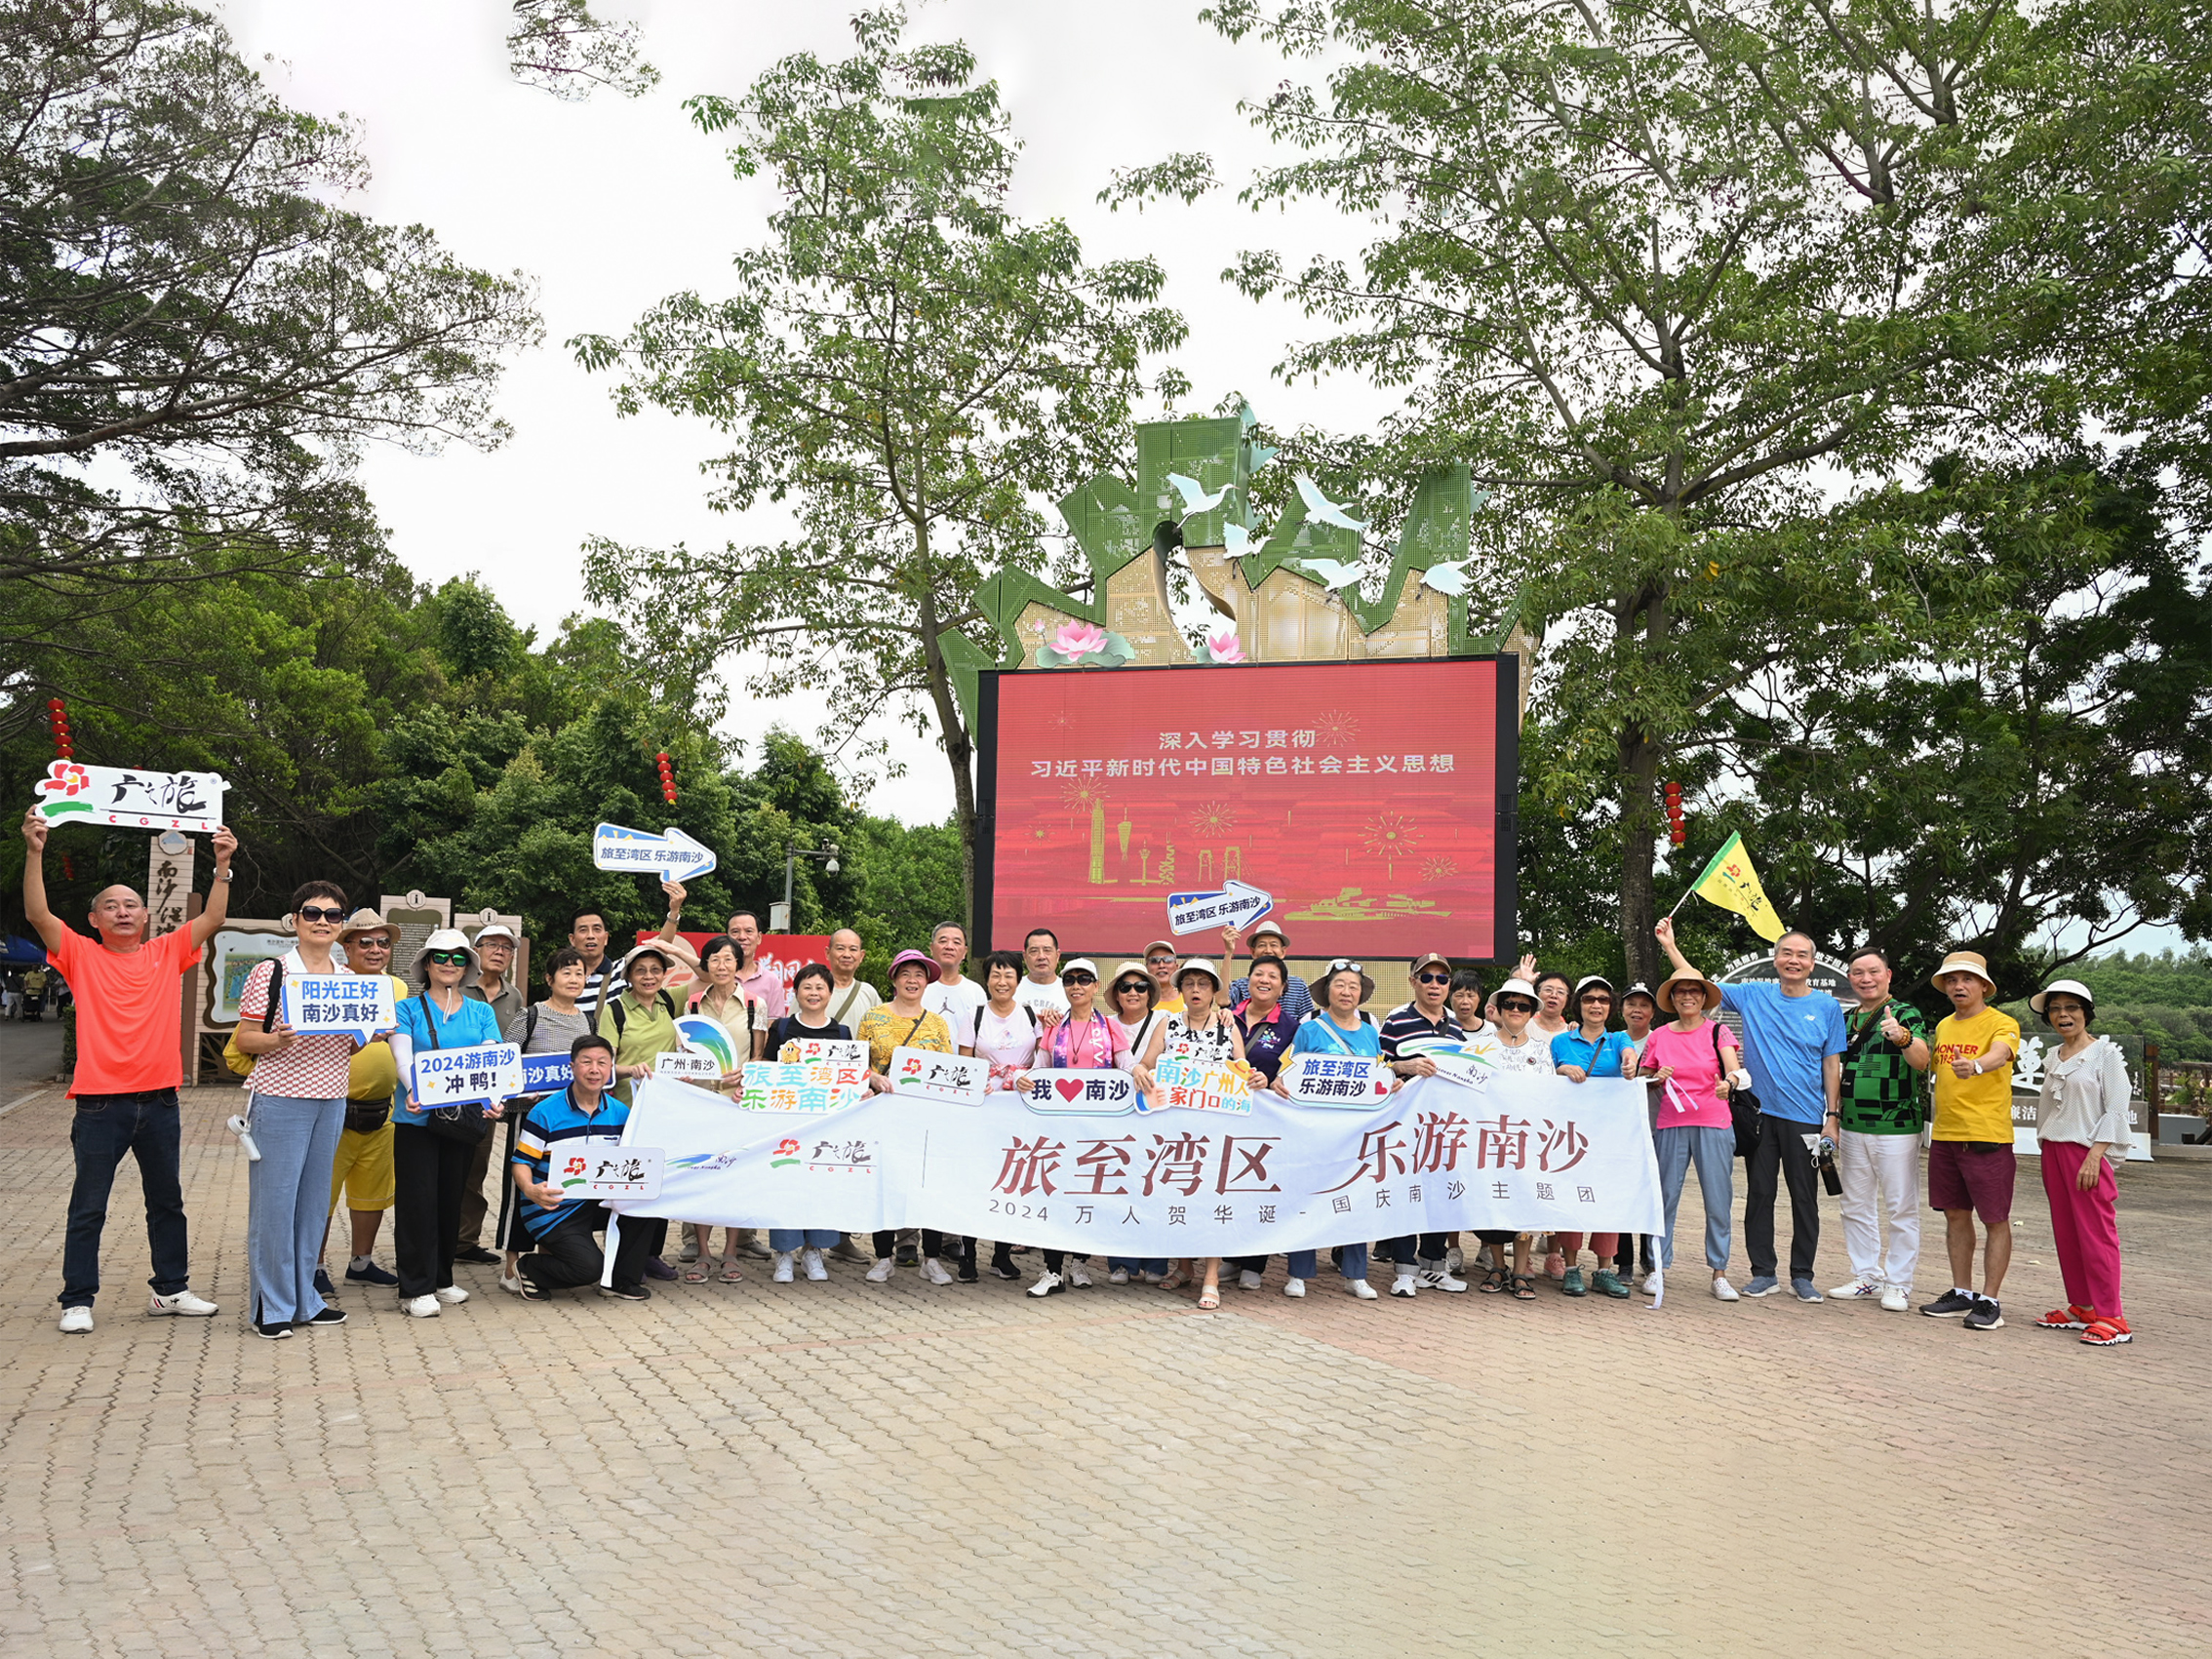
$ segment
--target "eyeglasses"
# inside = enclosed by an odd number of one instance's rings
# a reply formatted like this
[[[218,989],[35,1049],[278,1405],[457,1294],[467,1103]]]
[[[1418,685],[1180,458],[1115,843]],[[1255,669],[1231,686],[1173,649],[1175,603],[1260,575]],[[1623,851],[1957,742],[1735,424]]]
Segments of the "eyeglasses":
[[[1423,972],[1416,976],[1418,983],[1426,985],[1430,984],[1448,985],[1450,981],[1450,974],[1442,972]]]
[[[301,921],[336,924],[344,921],[347,913],[341,909],[303,904],[296,913]]]
[[[1169,955],[1146,959],[1148,968],[1156,969],[1165,968],[1172,966],[1176,960]]]
[[[467,952],[447,950],[426,952],[426,959],[430,964],[444,966],[462,966],[468,962]]]

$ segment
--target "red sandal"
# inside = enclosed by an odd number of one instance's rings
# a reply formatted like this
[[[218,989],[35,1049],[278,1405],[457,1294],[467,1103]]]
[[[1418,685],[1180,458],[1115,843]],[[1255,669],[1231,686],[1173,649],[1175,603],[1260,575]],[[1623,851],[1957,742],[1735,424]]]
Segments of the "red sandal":
[[[2034,1323],[2039,1328],[2062,1330],[2085,1330],[2099,1319],[2094,1310],[2077,1305],[2070,1305],[2065,1308],[2051,1310]]]
[[[2097,1346],[2112,1346],[2132,1342],[2132,1333],[2124,1318],[2115,1316],[2111,1318],[2101,1318],[2087,1327],[2080,1339],[2083,1344]]]

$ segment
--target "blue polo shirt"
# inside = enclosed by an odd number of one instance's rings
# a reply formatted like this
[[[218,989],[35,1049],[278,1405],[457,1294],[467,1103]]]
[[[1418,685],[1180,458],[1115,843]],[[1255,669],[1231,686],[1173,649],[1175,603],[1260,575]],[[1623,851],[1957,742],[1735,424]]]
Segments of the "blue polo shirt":
[[[418,994],[398,1004],[396,1027],[410,1038],[416,1055],[442,1048],[462,1048],[503,1042],[496,1012],[483,1000],[465,998],[453,1015],[446,1015],[428,996]],[[408,1126],[421,1126],[428,1114],[406,1106],[407,1078],[402,1078],[400,1093],[395,1101],[394,1123]]]
[[[1556,1035],[1552,1041],[1553,1066],[1572,1065],[1581,1068],[1588,1077],[1620,1078],[1623,1074],[1623,1057],[1632,1046],[1624,1031],[1607,1030],[1595,1042],[1585,1039],[1578,1025]]]
[[[579,1141],[618,1141],[631,1108],[610,1092],[602,1095],[597,1111],[588,1115],[577,1108],[567,1089],[542,1098],[525,1117],[516,1136],[511,1162],[529,1167],[533,1181],[545,1182],[554,1158]],[[558,1209],[547,1210],[518,1194],[522,1218],[533,1237],[543,1237],[590,1202],[579,1199],[567,1200]]]
[[[1736,1010],[1744,1021],[1745,1058],[1762,1113],[1793,1122],[1818,1126],[1826,1115],[1823,1057],[1845,1053],[1849,1043],[1842,1008],[1834,997],[1815,989],[1800,997],[1787,997],[1777,983],[1758,981],[1722,986],[1722,1007]]]
[[[1293,1054],[1317,1053],[1371,1058],[1381,1058],[1381,1042],[1379,1030],[1363,1016],[1357,1028],[1348,1032],[1337,1026],[1324,1010],[1300,1023],[1292,1047]]]

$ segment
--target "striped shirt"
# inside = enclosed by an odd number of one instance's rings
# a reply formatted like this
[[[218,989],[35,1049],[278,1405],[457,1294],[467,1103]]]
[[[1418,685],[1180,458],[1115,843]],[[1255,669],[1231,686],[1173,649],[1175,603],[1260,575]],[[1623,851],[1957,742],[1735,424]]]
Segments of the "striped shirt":
[[[540,1100],[525,1117],[517,1132],[512,1155],[513,1165],[526,1165],[533,1182],[545,1183],[555,1156],[573,1150],[578,1141],[618,1141],[626,1123],[630,1107],[611,1094],[602,1094],[596,1112],[585,1114],[575,1105],[568,1088]],[[521,1215],[533,1237],[541,1238],[583,1206],[588,1201],[572,1198],[551,1211],[527,1199],[520,1202]]]
[[[300,1033],[288,1047],[259,1055],[248,1082],[250,1093],[308,1099],[337,1099],[348,1095],[351,1059],[357,1046],[352,1035],[335,1032]],[[239,1001],[240,1026],[258,1026],[268,1011],[273,964],[264,961],[251,970]],[[311,973],[295,948],[283,958],[287,977]],[[351,974],[342,958],[334,952],[330,973]]]
[[[1422,1014],[1415,1004],[1409,1002],[1391,1012],[1379,1027],[1382,1057],[1390,1061],[1413,1058],[1429,1047],[1443,1043],[1458,1043],[1464,1039],[1464,1031],[1447,1006],[1442,1011],[1439,1018],[1433,1021]]]

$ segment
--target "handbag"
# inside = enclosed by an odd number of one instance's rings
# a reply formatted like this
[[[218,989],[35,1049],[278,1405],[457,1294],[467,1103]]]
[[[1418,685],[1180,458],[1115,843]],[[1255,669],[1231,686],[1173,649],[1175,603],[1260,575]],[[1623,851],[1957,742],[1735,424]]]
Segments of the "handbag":
[[[481,1102],[471,1101],[459,1105],[427,1109],[420,1126],[435,1136],[474,1148],[490,1130],[494,1120],[485,1114]],[[424,1019],[433,1049],[442,1047],[435,1008],[429,1004],[426,994],[419,999],[424,1007]]]
[[[267,1007],[261,1023],[264,1033],[272,1028],[280,1007],[280,996],[285,970],[284,958],[272,958],[272,970],[267,992]],[[237,1047],[235,1027],[226,1040],[222,1057],[227,1068],[239,1077],[251,1077],[259,1056],[248,1053]]]
[[[1728,1096],[1730,1115],[1735,1138],[1734,1157],[1749,1161],[1760,1138],[1762,1115],[1758,1098],[1749,1087],[1732,1087]],[[1718,1067],[1720,1062],[1719,1022],[1715,1021],[1712,1039]]]

